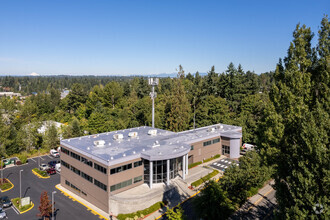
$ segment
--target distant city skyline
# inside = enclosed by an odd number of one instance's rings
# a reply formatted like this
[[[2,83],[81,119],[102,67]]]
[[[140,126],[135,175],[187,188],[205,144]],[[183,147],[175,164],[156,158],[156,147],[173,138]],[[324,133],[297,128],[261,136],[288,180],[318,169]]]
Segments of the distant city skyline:
[[[318,35],[317,31],[324,14],[329,14],[330,2],[325,0],[311,1],[275,1],[271,2],[257,1],[232,1],[228,2],[214,1],[149,1],[145,0],[137,1],[108,1],[104,0],[94,1],[30,1],[19,0],[15,1],[1,1],[0,6],[0,75],[27,75],[34,72],[41,75],[154,75],[166,73],[174,73],[181,63],[186,73],[208,72],[214,64],[216,72],[224,72],[230,62],[243,65],[244,71],[250,70],[258,74],[274,70],[279,58],[285,56],[291,40],[293,31],[298,23],[305,24],[315,33],[313,44],[317,42]]]

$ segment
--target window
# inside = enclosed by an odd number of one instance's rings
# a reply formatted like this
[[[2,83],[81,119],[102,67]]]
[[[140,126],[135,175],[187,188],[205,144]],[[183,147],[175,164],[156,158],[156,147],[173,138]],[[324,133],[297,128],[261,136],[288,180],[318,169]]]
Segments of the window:
[[[104,184],[95,179],[94,180],[94,185],[95,185],[104,190],[105,191],[107,191],[107,186]]]
[[[137,167],[142,165],[142,160],[140,161],[134,162],[134,167]]]
[[[203,142],[203,145],[204,147],[212,144],[212,143],[211,139],[210,141]]]
[[[72,152],[70,152],[71,157],[72,157],[80,161],[80,156],[79,155]]]
[[[191,150],[194,150],[194,146],[192,144],[191,146]]]
[[[110,170],[110,174],[113,174],[121,172],[132,168],[132,163],[129,164],[128,164],[118,167],[114,168]],[[134,164],[134,168],[135,166],[136,161]],[[141,164],[142,166],[142,162],[141,160]]]
[[[81,191],[81,190],[72,184],[71,185],[72,188],[80,193]]]
[[[111,192],[117,190],[128,186],[132,184],[132,179],[125,181],[111,186],[110,189]]]
[[[218,143],[220,142],[220,138],[215,139],[213,140],[213,144]]]
[[[69,169],[70,167],[70,165],[64,161],[62,160],[61,159],[61,164],[65,167]]]
[[[224,145],[222,145],[222,154],[230,154],[230,146]]]
[[[71,166],[71,170],[78,175],[80,175],[80,170],[76,169],[75,167]]]
[[[82,193],[85,197],[86,196],[88,195],[86,193],[82,191]]]
[[[65,154],[69,155],[70,151],[65,148],[61,147],[61,152],[65,153]]]
[[[105,174],[107,173],[107,169],[102,166],[98,165],[99,164],[94,163],[94,168],[99,171]]]
[[[90,182],[93,183],[93,178],[92,177],[88,175],[83,172],[81,172],[81,176]]]
[[[69,186],[70,186],[70,182],[66,180],[65,179],[65,184]]]
[[[138,176],[140,177],[135,177],[134,179],[134,183],[136,183],[142,181],[142,176]]]
[[[81,157],[81,162],[82,162],[90,166],[91,168],[93,166],[93,162],[88,160],[89,159],[87,159],[83,157]]]

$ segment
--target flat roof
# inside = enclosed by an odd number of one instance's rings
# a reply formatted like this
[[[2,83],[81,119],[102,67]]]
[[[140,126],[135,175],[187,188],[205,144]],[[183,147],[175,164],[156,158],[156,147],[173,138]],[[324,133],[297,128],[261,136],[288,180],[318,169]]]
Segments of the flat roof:
[[[74,150],[103,164],[110,166],[134,159],[141,158],[152,160],[162,160],[174,158],[187,154],[190,150],[191,143],[202,141],[206,139],[220,137],[238,138],[242,137],[241,131],[242,127],[222,124],[217,124],[209,126],[181,132],[173,132],[146,126],[127,129],[103,133],[85,136],[62,140],[61,145],[70,149]],[[151,130],[156,130],[157,134],[153,135],[147,134]],[[122,135],[123,139],[116,139],[113,137],[119,134]],[[138,136],[132,137],[128,136],[132,132],[136,132]],[[96,146],[95,142],[102,143]]]

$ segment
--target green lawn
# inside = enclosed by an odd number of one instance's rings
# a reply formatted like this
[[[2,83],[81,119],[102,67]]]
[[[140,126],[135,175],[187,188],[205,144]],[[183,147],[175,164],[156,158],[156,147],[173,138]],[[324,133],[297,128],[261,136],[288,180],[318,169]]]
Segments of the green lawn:
[[[163,207],[164,207],[164,203],[162,202],[158,202],[148,208],[133,213],[125,214],[120,214],[116,217],[120,220],[133,219],[135,219],[135,217],[139,217],[143,218],[145,216],[154,212]]]
[[[42,171],[37,168],[33,168],[35,169],[31,169],[40,175],[44,177],[47,177],[48,175],[46,171]]]
[[[216,170],[212,170],[214,171],[196,181],[191,184],[193,187],[196,187],[202,184],[202,183],[207,181],[218,174],[220,172]]]
[[[12,199],[12,202],[15,207],[21,212],[23,212],[30,208],[32,205],[32,203],[31,203],[28,205],[21,207],[20,206],[20,198],[16,198]]]

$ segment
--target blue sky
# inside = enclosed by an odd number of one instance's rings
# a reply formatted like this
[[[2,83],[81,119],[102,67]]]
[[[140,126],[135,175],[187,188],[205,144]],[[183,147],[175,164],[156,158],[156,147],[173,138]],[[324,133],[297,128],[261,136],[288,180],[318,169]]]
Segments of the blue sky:
[[[41,74],[71,74],[124,75],[139,74],[144,75],[164,73],[174,73],[179,63],[183,66],[186,72],[207,72],[213,64],[217,72],[223,72],[231,61],[237,66],[240,62],[245,70],[250,70],[259,73],[274,69],[279,57],[284,57],[292,37],[292,33],[298,21],[310,27],[316,34],[324,13],[329,15],[330,1],[317,0],[313,1],[247,1],[167,0],[120,0],[112,1],[108,0],[84,1],[58,0],[54,1],[42,0],[1,0],[0,5],[0,74],[27,74],[34,72]]]

